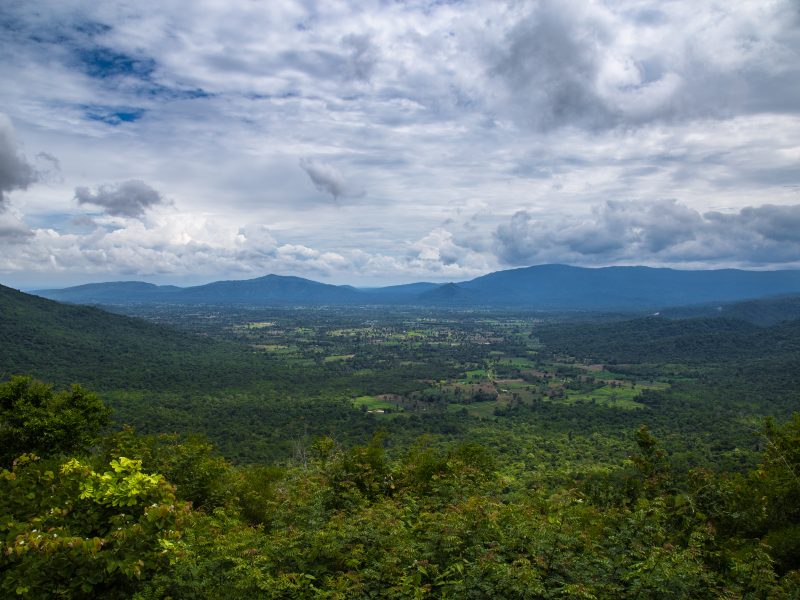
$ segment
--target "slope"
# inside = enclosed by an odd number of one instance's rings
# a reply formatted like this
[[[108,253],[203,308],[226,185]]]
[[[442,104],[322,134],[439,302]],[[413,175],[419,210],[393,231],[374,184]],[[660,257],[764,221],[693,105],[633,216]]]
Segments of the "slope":
[[[267,367],[240,347],[206,339],[168,327],[152,324],[142,320],[108,313],[93,307],[65,305],[0,286],[0,377],[5,378],[12,374],[25,373],[62,385],[78,382],[100,389],[164,389],[213,388],[226,385],[241,385],[256,377],[265,376]]]

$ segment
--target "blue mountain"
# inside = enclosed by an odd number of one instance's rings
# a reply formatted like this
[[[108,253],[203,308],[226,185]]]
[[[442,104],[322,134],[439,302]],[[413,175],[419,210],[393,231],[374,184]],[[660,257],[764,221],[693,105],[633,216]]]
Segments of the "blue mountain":
[[[298,277],[271,275],[247,280],[221,281],[193,287],[158,286],[140,282],[120,282],[86,285],[57,290],[43,290],[35,293],[46,298],[81,304],[113,304],[142,303],[289,305],[407,305],[469,307],[473,306],[541,310],[649,310],[672,306],[695,305],[714,302],[730,302],[788,294],[800,294],[800,270],[752,271],[731,269],[715,270],[682,270],[634,266],[630,267],[585,268],[562,265],[540,265],[495,272],[467,281],[443,284],[419,283],[373,289],[364,289],[326,284]]]

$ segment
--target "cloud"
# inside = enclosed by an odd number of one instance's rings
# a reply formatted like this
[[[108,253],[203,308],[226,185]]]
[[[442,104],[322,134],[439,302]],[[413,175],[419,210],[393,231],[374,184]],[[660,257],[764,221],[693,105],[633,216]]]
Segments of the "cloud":
[[[75,198],[79,204],[91,204],[103,208],[106,213],[112,216],[139,218],[150,208],[164,203],[164,199],[160,193],[142,181],[138,180],[131,180],[112,185],[100,185],[94,194],[88,187],[79,187],[75,189]]]
[[[744,3],[735,7],[701,2],[690,7],[683,3],[655,4],[651,7],[626,2],[592,3],[575,0],[538,0],[515,21],[489,54],[487,74],[500,84],[498,98],[515,119],[542,130],[571,126],[592,130],[660,121],[682,121],[700,118],[728,118],[738,115],[768,112],[783,113],[800,111],[800,90],[794,82],[800,77],[798,19],[797,5],[790,2]]]
[[[744,208],[736,212],[725,213],[716,211],[702,213],[674,200],[661,200],[649,202],[611,201],[594,208],[590,215],[555,219],[538,219],[527,211],[519,211],[496,229],[494,251],[500,262],[509,265],[524,265],[555,261],[588,264],[634,263],[639,264],[683,264],[698,263],[739,264],[748,266],[796,264],[800,255],[800,205],[784,206],[766,205]]]
[[[0,216],[0,244],[18,244],[26,242],[33,238],[35,234],[18,218],[8,212],[3,212]]]
[[[422,238],[409,244],[409,250],[406,257],[407,264],[406,268],[453,277],[459,277],[480,272],[485,272],[490,265],[483,254],[474,250],[463,240],[454,235],[451,231],[442,227],[436,227]]]
[[[543,129],[569,124],[578,125],[596,125],[610,121],[614,116],[603,103],[594,84],[600,67],[602,47],[608,34],[606,24],[595,20],[590,28],[579,20],[587,11],[583,7],[573,6],[567,11],[562,3],[544,1],[536,4],[533,12],[514,26],[509,33],[490,72],[504,83],[513,103],[523,118]]]
[[[332,165],[308,158],[302,158],[300,161],[300,166],[307,174],[316,188],[321,192],[328,193],[336,200],[343,197],[360,197],[364,195],[364,190],[354,186],[345,177],[338,169]]]
[[[10,120],[6,115],[0,113],[0,211],[5,211],[8,199],[7,194],[14,190],[24,190],[38,179],[33,167],[20,152],[15,136],[14,130]]]
[[[348,34],[342,38],[343,45],[350,50],[347,73],[353,79],[368,81],[374,70],[379,58],[379,50],[373,43],[369,35],[363,34]]]

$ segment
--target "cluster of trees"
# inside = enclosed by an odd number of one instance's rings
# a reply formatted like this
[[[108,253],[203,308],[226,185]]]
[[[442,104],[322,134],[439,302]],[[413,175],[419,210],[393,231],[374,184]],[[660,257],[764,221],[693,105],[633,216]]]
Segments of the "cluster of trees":
[[[0,596],[28,598],[423,598],[735,598],[797,598],[800,587],[800,414],[780,426],[768,420],[762,431],[763,450],[758,468],[746,473],[716,473],[698,468],[677,479],[667,454],[645,426],[631,432],[633,453],[616,467],[567,484],[531,486],[519,480],[501,457],[471,442],[441,447],[422,439],[395,457],[386,456],[384,439],[378,434],[368,443],[347,448],[321,436],[289,462],[235,467],[218,455],[210,444],[197,437],[142,436],[129,429],[104,434],[108,411],[95,395],[76,386],[63,393],[25,377],[0,385],[0,426],[4,439],[0,477]]]
[[[668,363],[691,364],[723,363],[728,364],[758,359],[782,358],[789,354],[797,355],[800,351],[800,320],[788,321],[763,328],[742,320],[723,318],[702,318],[682,320],[671,320],[660,316],[614,322],[593,321],[595,322],[549,324],[537,329],[536,334],[551,352],[581,357],[591,357],[614,363]]]

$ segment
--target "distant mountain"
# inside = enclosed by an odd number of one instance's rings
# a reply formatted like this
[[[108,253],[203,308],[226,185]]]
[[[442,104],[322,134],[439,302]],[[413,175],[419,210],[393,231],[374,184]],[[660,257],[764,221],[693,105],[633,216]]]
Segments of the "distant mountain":
[[[350,286],[335,286],[297,277],[271,275],[242,281],[223,281],[192,287],[156,286],[139,282],[118,282],[35,292],[45,297],[83,304],[124,304],[133,302],[203,304],[306,305],[354,305],[387,304],[431,306],[473,306],[539,310],[620,311],[655,310],[665,307],[730,302],[786,294],[800,294],[800,271],[687,270],[641,267],[582,268],[563,265],[541,265],[495,272],[469,281],[445,284],[419,283],[373,289],[357,289]]]
[[[284,305],[289,304],[312,305],[365,303],[369,295],[350,286],[335,286],[297,277],[271,275],[245,280],[220,281],[194,287],[158,286],[138,281],[90,284],[60,289],[38,290],[33,293],[46,298],[69,303],[108,305],[140,303],[211,304],[231,304]]]
[[[366,294],[350,286],[335,286],[297,277],[272,275],[267,275],[259,278],[239,281],[221,281],[199,286],[182,289],[171,297],[173,301],[188,303],[226,304],[290,304],[313,305],[364,303]]]
[[[143,302],[148,303],[167,298],[183,288],[172,286],[158,286],[153,284],[137,281],[122,281],[118,282],[95,283],[60,289],[37,290],[35,294],[55,301],[79,304],[110,304]]]
[[[424,305],[428,305],[461,306],[487,303],[485,298],[481,298],[479,294],[472,290],[464,288],[464,284],[448,283],[426,291],[421,294],[417,297],[417,301]]]
[[[269,378],[268,366],[260,363],[257,356],[236,345],[216,341],[138,319],[109,313],[94,307],[67,305],[0,286],[0,381],[14,374],[29,374],[60,385],[80,382],[96,389],[210,389],[222,385],[241,385],[251,379]]]
[[[800,271],[697,270],[693,271],[643,267],[612,267],[591,269],[560,265],[543,265],[538,266],[495,272],[458,285],[476,293],[476,302],[543,309],[584,310],[632,310],[718,301],[729,301],[791,293],[800,293]]]

